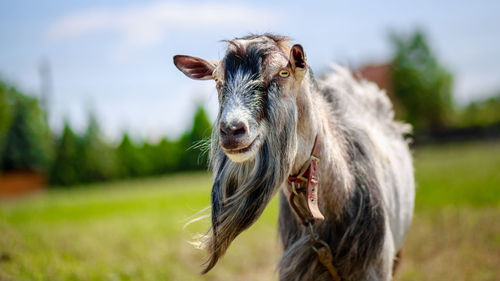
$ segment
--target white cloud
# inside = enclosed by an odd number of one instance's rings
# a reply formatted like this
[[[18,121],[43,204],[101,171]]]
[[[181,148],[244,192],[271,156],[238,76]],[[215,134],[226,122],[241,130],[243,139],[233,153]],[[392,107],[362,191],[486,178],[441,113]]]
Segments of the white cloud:
[[[112,32],[118,34],[124,42],[136,47],[154,45],[162,40],[167,34],[169,30],[189,29],[202,30],[236,28],[248,28],[252,30],[268,26],[278,20],[276,13],[251,7],[243,4],[221,3],[207,3],[197,4],[157,2],[123,7],[103,8],[76,12],[65,16],[55,21],[49,28],[49,35],[55,39],[63,39],[82,36],[97,32]]]

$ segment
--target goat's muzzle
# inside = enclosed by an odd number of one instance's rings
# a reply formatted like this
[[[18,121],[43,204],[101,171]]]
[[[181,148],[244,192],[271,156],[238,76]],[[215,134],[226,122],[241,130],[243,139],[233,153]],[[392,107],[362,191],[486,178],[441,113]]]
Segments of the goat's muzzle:
[[[261,143],[259,134],[252,134],[251,126],[249,126],[246,122],[233,119],[233,120],[229,122],[221,121],[219,124],[220,130],[219,135],[220,145],[227,156],[235,162],[243,162],[254,157],[257,150]]]

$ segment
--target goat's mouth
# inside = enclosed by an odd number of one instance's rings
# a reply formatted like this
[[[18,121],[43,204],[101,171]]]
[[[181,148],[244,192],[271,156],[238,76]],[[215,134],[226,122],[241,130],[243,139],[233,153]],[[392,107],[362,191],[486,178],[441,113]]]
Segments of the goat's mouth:
[[[229,149],[222,146],[221,146],[223,150],[228,157],[235,162],[243,162],[250,159],[255,153],[257,147],[259,146],[261,137],[259,135],[253,139],[248,145],[236,148]]]
[[[231,149],[224,149],[226,153],[233,154],[243,153],[247,152],[251,149],[255,142],[257,138],[255,138],[250,144],[246,146],[241,148]]]

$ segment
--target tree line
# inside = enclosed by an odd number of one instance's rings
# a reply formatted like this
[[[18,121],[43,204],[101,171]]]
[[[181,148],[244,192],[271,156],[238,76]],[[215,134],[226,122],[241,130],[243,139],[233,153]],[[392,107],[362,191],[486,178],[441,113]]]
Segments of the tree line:
[[[211,126],[204,108],[200,106],[195,113],[192,128],[186,132],[178,140],[171,140],[164,136],[158,143],[136,142],[125,132],[118,145],[111,145],[102,139],[97,119],[91,114],[86,132],[80,136],[73,131],[68,123],[65,124],[61,136],[55,139],[55,151],[53,163],[51,167],[50,176],[51,183],[58,185],[66,185],[122,178],[131,178],[158,175],[182,171],[207,169],[207,145],[196,145],[207,143],[211,130]]]
[[[90,114],[88,124],[84,133],[78,134],[73,129],[66,121],[60,134],[53,134],[49,128],[45,112],[41,108],[37,99],[25,95],[4,83],[0,81],[0,171],[37,171],[46,175],[51,185],[58,186],[64,186],[101,181],[159,175],[183,171],[207,169],[208,140],[211,132],[211,124],[204,108],[199,105],[193,117],[192,127],[174,141],[165,137],[155,143],[135,141],[125,132],[118,144],[110,143],[103,138],[98,121],[94,115]]]
[[[495,135],[500,135],[498,131],[500,123],[500,90],[485,100],[472,102],[463,107],[458,107],[453,100],[453,75],[439,61],[432,49],[424,32],[418,30],[412,33],[406,34],[391,33],[390,39],[393,49],[393,57],[391,61],[392,72],[393,102],[395,106],[396,117],[412,124],[416,138],[435,138],[446,134],[460,131],[465,132],[469,131],[473,132],[493,130]],[[482,89],[478,89],[476,93],[480,93]],[[466,130],[472,127],[476,130]]]

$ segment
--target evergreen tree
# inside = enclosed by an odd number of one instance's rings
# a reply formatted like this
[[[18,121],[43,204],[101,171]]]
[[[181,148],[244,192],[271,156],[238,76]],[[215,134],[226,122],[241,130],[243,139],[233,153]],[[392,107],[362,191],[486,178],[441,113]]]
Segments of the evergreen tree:
[[[51,136],[45,114],[41,109],[36,99],[27,97],[13,90],[14,96],[12,100],[12,119],[4,141],[2,165],[4,170],[20,170],[45,171],[50,161],[51,151]]]
[[[117,159],[119,168],[119,173],[121,177],[133,177],[146,176],[151,169],[147,156],[137,147],[133,144],[128,134],[125,133],[120,144],[116,150]]]
[[[10,127],[11,127],[13,111],[14,95],[11,90],[8,86],[1,82],[0,83],[0,170],[1,168],[2,162],[7,133]]]
[[[101,181],[110,179],[116,176],[116,171],[115,156],[112,147],[105,142],[102,138],[98,122],[94,114],[90,113],[89,116],[89,121],[87,129],[82,140],[82,158],[81,164],[82,180],[86,182]]]
[[[197,109],[193,119],[193,125],[190,131],[184,134],[179,141],[179,145],[184,149],[179,166],[183,170],[195,170],[206,169],[207,165],[208,157],[209,144],[211,132],[211,124],[204,108],[200,105]]]
[[[177,142],[170,141],[166,138],[162,138],[158,144],[154,145],[146,145],[143,147],[144,153],[150,161],[152,174],[161,174],[170,173],[179,170],[179,165],[180,159],[182,155],[182,151]]]
[[[52,166],[50,176],[50,182],[54,185],[69,185],[76,184],[82,181],[82,175],[80,171],[82,159],[81,147],[81,143],[79,138],[73,131],[66,121],[64,127],[61,137],[56,141],[55,155],[55,159]]]

